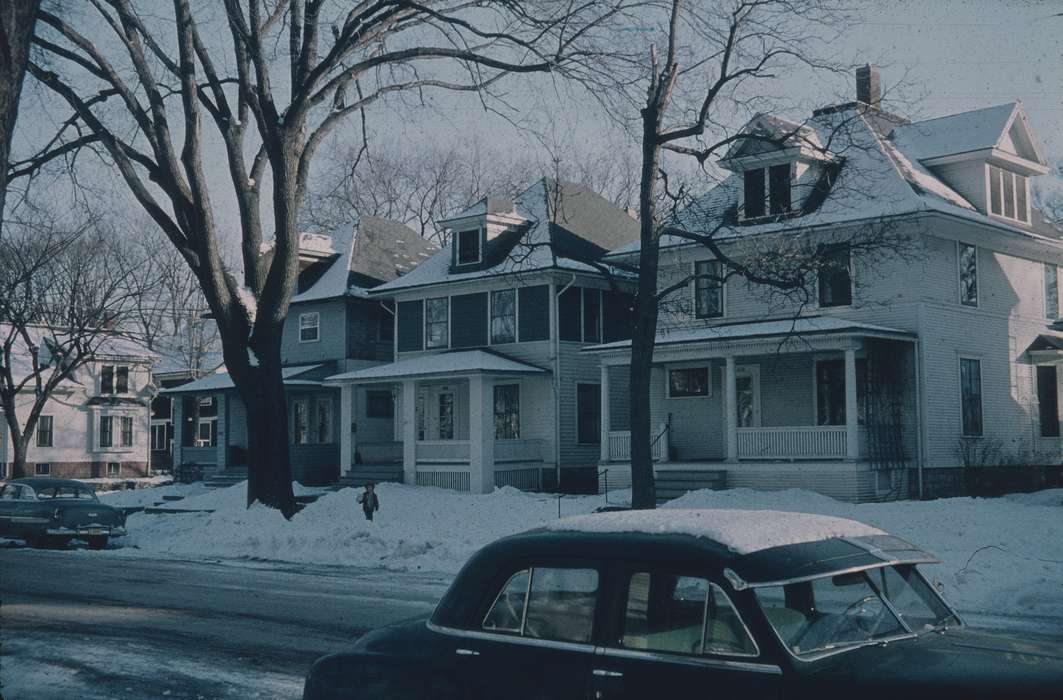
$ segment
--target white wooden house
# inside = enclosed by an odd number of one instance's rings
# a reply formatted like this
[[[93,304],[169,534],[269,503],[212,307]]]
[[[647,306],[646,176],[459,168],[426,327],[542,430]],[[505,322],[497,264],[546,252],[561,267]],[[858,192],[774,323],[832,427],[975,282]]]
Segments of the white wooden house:
[[[1058,464],[1063,457],[1058,400],[1063,334],[1050,328],[1059,315],[1058,266],[1063,263],[1063,233],[1031,205],[1030,181],[1048,170],[1020,102],[912,123],[879,110],[874,69],[864,68],[856,102],[819,110],[804,125],[759,116],[750,130],[791,137],[779,145],[753,139],[736,144],[720,164],[731,173],[677,218],[675,229],[698,232],[722,226],[717,238],[733,254],[779,237],[802,237],[831,248],[840,265],[819,278],[813,304],[800,307],[740,278],[691,281],[664,310],[654,358],[652,407],[657,475],[665,491],[724,483],[731,487],[809,488],[844,499],[869,500],[914,494],[930,482],[956,476],[955,468],[1001,463]],[[585,349],[600,361],[603,406],[600,462],[615,483],[630,473],[627,378],[630,344],[624,340]],[[660,288],[719,269],[707,248],[675,234],[662,239]],[[870,261],[844,243],[869,226],[886,226],[909,241],[904,253]],[[635,262],[636,244],[614,251],[606,260]]]

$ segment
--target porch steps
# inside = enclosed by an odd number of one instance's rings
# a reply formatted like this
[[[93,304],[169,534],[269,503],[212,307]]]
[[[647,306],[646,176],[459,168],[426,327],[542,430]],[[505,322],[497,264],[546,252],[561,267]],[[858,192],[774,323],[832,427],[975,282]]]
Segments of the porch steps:
[[[725,470],[697,470],[663,469],[658,467],[655,472],[655,480],[657,503],[661,504],[679,497],[690,491],[703,489],[722,490],[726,488],[727,474]]]
[[[357,465],[346,475],[340,477],[336,483],[337,488],[362,487],[371,482],[375,483],[384,482],[403,482],[403,470],[402,465]]]
[[[204,478],[204,485],[210,487],[220,487],[222,488],[232,486],[248,479],[247,468],[243,469],[228,469],[209,475]]]

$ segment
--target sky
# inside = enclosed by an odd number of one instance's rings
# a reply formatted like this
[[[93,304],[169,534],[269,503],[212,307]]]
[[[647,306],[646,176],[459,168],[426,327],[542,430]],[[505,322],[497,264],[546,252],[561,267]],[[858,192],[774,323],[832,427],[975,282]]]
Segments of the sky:
[[[829,47],[835,61],[847,64],[872,63],[880,67],[887,108],[916,120],[1022,100],[1035,134],[1050,160],[1063,160],[1063,0],[882,0],[875,2],[853,1],[852,13],[858,20],[841,30]],[[547,173],[554,153],[573,158],[590,150],[638,148],[585,90],[569,88],[543,76],[511,80],[506,86],[508,102],[516,107],[505,119],[485,111],[473,95],[434,93],[424,105],[381,105],[368,113],[375,143],[396,142],[413,151],[446,142],[472,148],[478,145],[499,156],[527,162],[529,156],[541,164],[541,172],[528,172],[529,183]],[[797,72],[777,81],[773,89],[790,109],[782,115],[797,120],[809,117],[813,108],[855,98],[855,79],[850,75],[815,75]],[[24,137],[66,117],[65,110],[56,110],[32,88],[25,95],[18,128]],[[236,229],[235,208],[218,199],[217,215],[225,227]],[[329,148],[341,147],[345,141],[358,143],[356,124],[351,124]],[[126,198],[122,185],[105,173],[94,181]],[[211,179],[223,184],[227,176],[221,157],[215,160]],[[737,127],[749,115],[733,115]]]

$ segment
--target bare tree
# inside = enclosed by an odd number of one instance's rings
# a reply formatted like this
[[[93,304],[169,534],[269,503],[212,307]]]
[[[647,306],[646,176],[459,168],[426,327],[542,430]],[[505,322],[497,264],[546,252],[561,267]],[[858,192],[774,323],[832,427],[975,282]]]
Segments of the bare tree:
[[[94,0],[89,11],[110,36],[89,37],[53,13],[42,12],[35,42],[42,59],[30,62],[29,73],[74,110],[55,137],[20,169],[30,171],[86,145],[98,148],[111,159],[130,191],[195,273],[220,330],[226,366],[248,409],[249,454],[248,504],[259,501],[291,515],[294,511],[287,433],[287,410],[280,368],[281,333],[298,272],[298,216],[316,150],[346,120],[389,96],[438,90],[478,93],[485,101],[507,73],[551,73],[600,82],[617,47],[608,29],[636,0],[572,3],[549,0],[391,0],[327,3],[322,0],[225,0],[223,10],[194,6],[191,0],[174,0],[171,17],[139,13],[130,0]],[[203,127],[206,120],[220,144],[238,211],[242,276],[225,266],[213,201],[226,196],[209,185],[207,161],[216,157]],[[263,209],[276,237],[272,256],[261,256],[264,236]]]
[[[0,239],[3,234],[3,220],[8,180],[8,169],[10,150],[34,28],[41,0],[8,0],[0,5]]]
[[[638,185],[633,151],[621,148],[561,154],[548,151],[542,161],[531,154],[515,155],[475,143],[441,146],[433,143],[401,144],[394,142],[374,142],[369,149],[365,143],[326,153],[308,195],[304,215],[310,225],[327,231],[357,216],[372,215],[399,221],[443,245],[445,232],[436,229],[436,223],[466,208],[487,195],[515,196],[533,180],[544,175],[582,183],[604,196],[622,209],[632,207],[636,200]]]
[[[691,284],[691,275],[662,285],[659,270],[661,237],[669,234],[706,247],[721,264],[716,283],[738,277],[777,296],[798,310],[813,298],[817,276],[840,264],[831,253],[833,243],[809,235],[767,236],[738,246],[725,242],[736,229],[737,212],[701,211],[689,187],[670,181],[662,156],[694,158],[701,164],[724,155],[733,144],[757,140],[773,146],[791,145],[795,140],[826,153],[840,146],[828,138],[826,143],[809,141],[803,125],[784,125],[768,132],[727,126],[735,116],[772,106],[762,91],[780,71],[801,67],[830,72],[840,68],[816,59],[809,28],[841,27],[845,22],[830,2],[785,0],[734,0],[709,7],[683,0],[670,0],[662,51],[651,50],[649,82],[641,109],[640,238],[637,289],[634,301],[630,375],[631,460],[634,508],[653,508],[656,502],[652,456],[650,377],[660,313],[669,296]],[[903,252],[905,239],[884,221],[845,234],[845,244],[866,257]],[[841,118],[835,130],[843,141],[849,125]]]
[[[0,242],[0,406],[14,446],[13,474],[24,474],[27,447],[43,409],[59,387],[107,345],[122,340],[116,331],[131,308],[136,289],[129,287],[130,269],[127,262],[110,251],[111,235],[91,221],[70,232],[52,220],[9,232]]]

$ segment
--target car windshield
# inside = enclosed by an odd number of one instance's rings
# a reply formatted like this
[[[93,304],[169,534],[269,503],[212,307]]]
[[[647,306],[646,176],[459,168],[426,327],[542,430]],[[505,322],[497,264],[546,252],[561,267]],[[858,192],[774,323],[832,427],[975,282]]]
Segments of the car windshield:
[[[767,618],[790,651],[798,657],[814,656],[851,647],[856,647],[897,636],[917,633],[960,623],[937,594],[916,571],[913,565],[883,567],[778,586],[759,587],[755,589],[756,597]]]
[[[37,495],[39,499],[68,499],[97,500],[95,493],[89,488],[72,485],[62,485],[54,487],[45,487],[38,490]]]

